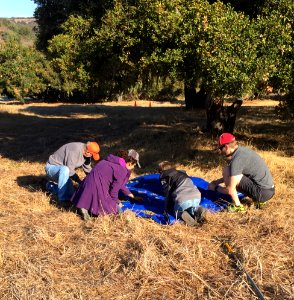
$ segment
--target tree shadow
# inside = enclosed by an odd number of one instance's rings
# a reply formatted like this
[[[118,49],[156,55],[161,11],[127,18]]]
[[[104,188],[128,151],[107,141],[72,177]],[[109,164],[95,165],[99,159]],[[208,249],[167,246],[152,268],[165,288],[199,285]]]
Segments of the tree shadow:
[[[83,142],[94,139],[101,145],[101,159],[110,153],[114,153],[119,149],[126,149],[133,148],[138,150],[141,155],[140,161],[143,168],[135,171],[139,174],[153,172],[159,162],[163,160],[170,160],[180,164],[188,164],[194,161],[201,169],[206,170],[217,165],[220,161],[219,155],[213,152],[215,140],[208,134],[202,131],[206,123],[205,110],[186,111],[181,107],[147,107],[119,106],[65,104],[50,105],[38,103],[20,107],[11,113],[5,112],[0,112],[0,124],[1,156],[17,161],[22,160],[45,163],[50,155],[65,143],[78,141]],[[290,124],[278,121],[273,107],[255,107],[247,106],[241,108],[237,120],[237,138],[242,142],[249,143],[259,149],[268,150],[278,149],[288,156],[293,155],[293,150],[286,146],[285,140],[294,137]]]
[[[101,146],[101,157],[105,157],[109,153],[125,148],[135,148],[145,153],[152,149],[158,154],[159,148],[153,146],[157,143],[166,143],[167,148],[171,148],[171,144],[181,143],[181,152],[184,153],[189,147],[185,134],[189,128],[196,128],[202,118],[195,118],[195,114],[183,114],[182,108],[168,107],[111,107],[99,105],[63,105],[47,107],[37,105],[20,109],[21,113],[11,114],[4,112],[0,113],[0,124],[3,130],[0,134],[3,146],[1,150],[3,156],[15,160],[24,160],[41,162],[45,163],[49,155],[65,143],[76,141],[85,142],[89,140],[96,140]],[[176,154],[178,146],[166,153],[170,157]],[[145,166],[149,161],[144,162],[144,155],[142,155],[142,162]],[[203,115],[202,121],[206,120]]]
[[[292,145],[294,139],[293,122],[286,122],[278,118],[275,107],[260,106],[262,107],[251,106],[253,107],[247,106],[241,108],[238,120],[238,130],[242,132],[242,139],[258,149],[266,151],[281,151],[285,155],[290,157],[294,155],[294,150]]]

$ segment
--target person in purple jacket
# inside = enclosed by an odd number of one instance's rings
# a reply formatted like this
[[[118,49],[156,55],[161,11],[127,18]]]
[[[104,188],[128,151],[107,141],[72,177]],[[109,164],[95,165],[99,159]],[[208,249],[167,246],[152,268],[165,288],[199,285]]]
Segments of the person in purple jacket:
[[[89,220],[91,215],[95,215],[118,214],[120,201],[118,198],[119,191],[132,198],[136,198],[134,196],[125,185],[128,181],[132,171],[137,163],[139,166],[139,155],[133,148],[132,151],[121,150],[115,155],[109,155],[98,163],[81,183],[71,200],[78,210],[84,220]]]

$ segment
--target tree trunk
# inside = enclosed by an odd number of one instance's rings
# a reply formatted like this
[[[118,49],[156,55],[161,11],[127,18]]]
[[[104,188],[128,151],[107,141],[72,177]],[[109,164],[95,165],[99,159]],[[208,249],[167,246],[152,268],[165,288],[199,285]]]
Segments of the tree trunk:
[[[195,109],[204,108],[207,106],[205,105],[206,101],[207,94],[202,86],[199,91],[200,92],[196,92],[196,90],[194,86],[191,86],[187,84],[185,84],[184,89],[185,101],[186,109]]]
[[[224,102],[223,99],[214,99],[210,97],[207,97],[206,109],[207,119],[207,131],[211,132],[214,135],[219,135],[224,132],[233,133],[237,114],[243,102],[242,100],[237,100],[229,106],[223,106]]]

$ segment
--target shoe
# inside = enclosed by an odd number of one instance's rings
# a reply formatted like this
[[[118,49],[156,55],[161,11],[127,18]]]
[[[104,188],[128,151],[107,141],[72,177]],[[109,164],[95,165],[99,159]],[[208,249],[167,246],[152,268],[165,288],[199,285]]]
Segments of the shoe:
[[[241,199],[240,200],[241,204],[247,208],[248,208],[248,209],[253,207],[254,203],[252,199],[246,196],[247,197],[245,197]]]
[[[182,220],[189,226],[195,226],[197,225],[197,221],[194,219],[195,218],[191,216],[187,210],[183,211],[183,212],[181,216]]]
[[[265,202],[256,202],[255,204],[255,208],[258,209],[264,209],[267,205],[268,204],[267,201]]]
[[[73,203],[72,202],[67,200],[62,200],[64,201],[59,201],[59,206],[65,209],[68,209],[73,206]]]
[[[82,217],[83,220],[86,221],[90,220],[91,218],[87,209],[83,208],[78,208],[78,211]]]
[[[207,222],[207,209],[206,209],[203,207],[199,206],[195,212],[194,217],[199,224],[203,224]]]
[[[245,213],[247,211],[245,207],[241,204],[238,206],[233,205],[235,204],[229,204],[227,208],[228,212],[238,212]]]
[[[48,193],[56,194],[56,183],[52,182],[53,181],[48,181],[45,186],[46,191],[50,192]]]

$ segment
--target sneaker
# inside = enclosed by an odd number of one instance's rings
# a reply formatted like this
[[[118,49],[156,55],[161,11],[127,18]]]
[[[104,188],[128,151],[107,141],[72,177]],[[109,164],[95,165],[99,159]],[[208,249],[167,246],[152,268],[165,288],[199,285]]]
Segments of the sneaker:
[[[207,209],[206,209],[203,207],[199,206],[195,212],[195,218],[199,224],[203,224],[207,222]]]
[[[256,202],[255,204],[255,208],[258,209],[264,209],[267,205],[267,201],[265,202]]]
[[[233,205],[235,204],[229,204],[227,208],[228,212],[238,212],[245,213],[247,211],[245,207],[241,204],[238,206]]]
[[[68,209],[72,207],[73,205],[73,203],[71,201],[67,200],[62,200],[64,201],[59,201],[59,206],[65,209]]]
[[[253,200],[250,198],[246,196],[244,198],[240,199],[241,204],[246,207],[248,208],[252,208],[254,204]]]
[[[86,221],[90,220],[91,218],[87,209],[82,208],[78,208],[78,211],[82,217],[83,220]]]
[[[184,210],[181,217],[184,222],[189,226],[195,226],[197,225],[197,221],[194,219],[195,218],[191,216],[188,211],[185,210],[185,212]]]
[[[52,182],[53,181],[48,181],[45,186],[47,192],[48,191],[49,193],[56,194],[56,183]]]

